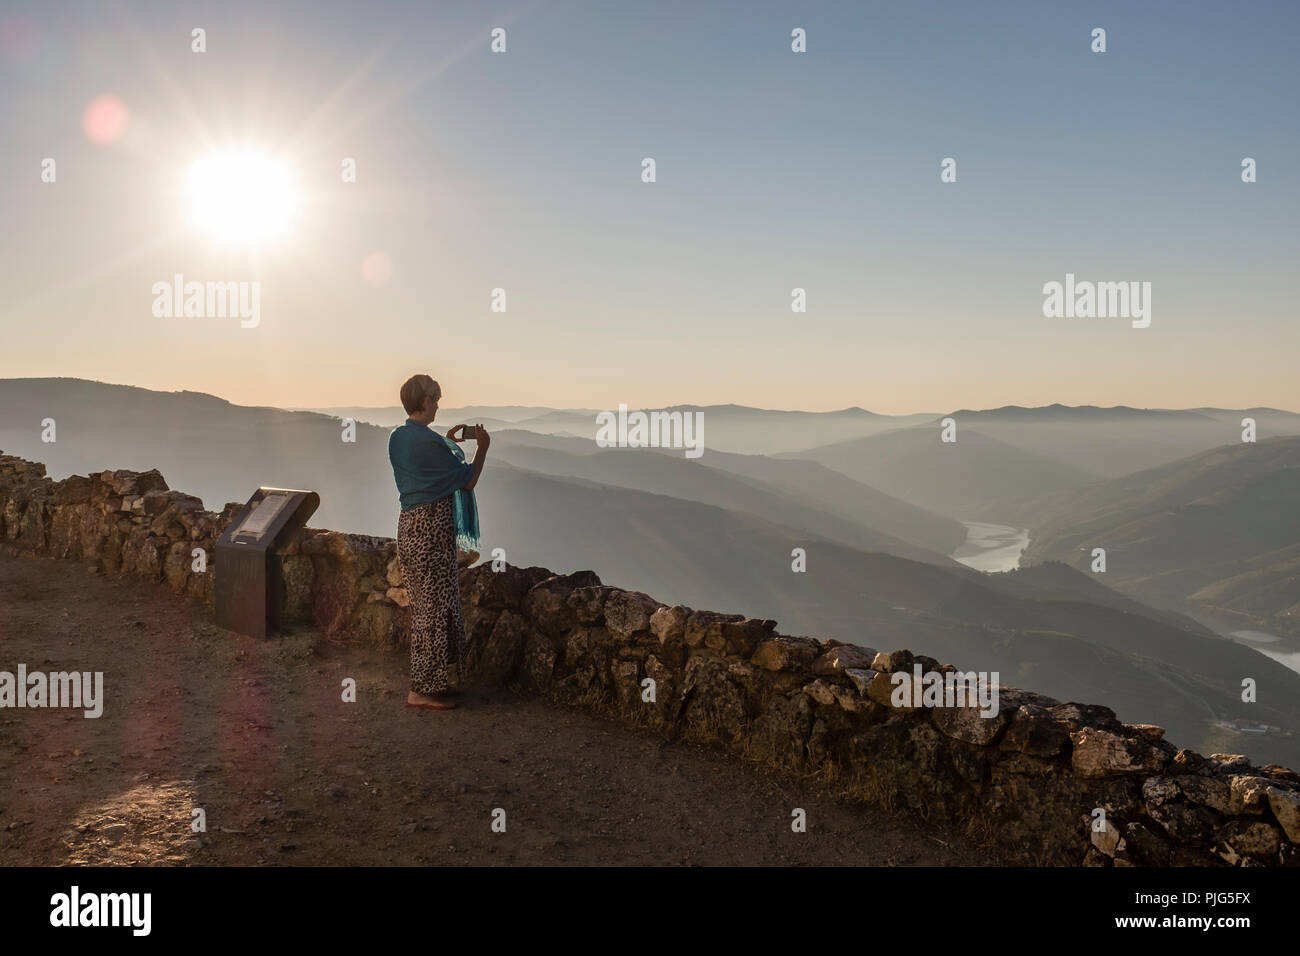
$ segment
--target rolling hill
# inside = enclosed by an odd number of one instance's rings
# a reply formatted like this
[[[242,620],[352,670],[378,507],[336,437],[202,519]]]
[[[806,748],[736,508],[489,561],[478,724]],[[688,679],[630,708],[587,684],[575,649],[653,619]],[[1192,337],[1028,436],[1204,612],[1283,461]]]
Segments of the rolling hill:
[[[962,520],[999,520],[1013,514],[1018,500],[1052,491],[1077,488],[1099,480],[1099,475],[1022,449],[969,428],[958,425],[957,442],[941,443],[938,425],[898,429],[874,436],[777,456],[813,460],[883,492],[939,514]]]
[[[1240,439],[1241,420],[1248,416],[1256,420],[1260,438],[1300,434],[1300,415],[1271,409],[1224,410],[1220,409],[1176,410],[1056,405],[1033,408],[1014,406],[985,410],[961,410],[951,415],[960,423],[1013,446],[1111,479],[1172,462]]]
[[[955,563],[946,556],[966,538],[965,528],[958,522],[929,512],[882,493],[813,462],[714,452],[694,461],[677,453],[650,449],[600,449],[589,440],[508,430],[493,434],[493,453],[520,467],[546,474],[577,477],[621,487],[658,493],[744,511],[865,550],[876,550],[945,565]]]
[[[1107,549],[1107,582],[1147,602],[1212,614],[1245,627],[1300,635],[1300,438],[1275,438],[1253,443],[1227,445],[1172,463],[1081,490],[1045,496],[1024,509],[1036,530],[1021,563],[1057,559],[1078,568],[1088,568],[1093,547]]]

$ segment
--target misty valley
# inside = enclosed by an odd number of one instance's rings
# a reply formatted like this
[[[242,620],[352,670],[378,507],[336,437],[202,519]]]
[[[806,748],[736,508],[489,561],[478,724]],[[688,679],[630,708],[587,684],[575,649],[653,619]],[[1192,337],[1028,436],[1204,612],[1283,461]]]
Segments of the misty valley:
[[[1053,406],[885,416],[858,409],[813,414],[716,405],[670,409],[708,422],[707,440],[698,459],[672,448],[599,446],[597,410],[482,407],[440,409],[434,427],[480,421],[491,431],[493,463],[477,489],[485,557],[499,550],[511,566],[596,571],[606,583],[644,592],[664,602],[775,619],[785,631],[880,648],[906,648],[1061,699],[1106,704],[1124,720],[1157,723],[1179,744],[1206,753],[1238,753],[1295,766],[1300,758],[1300,415],[1267,409],[1154,410]],[[211,510],[245,498],[257,484],[318,490],[322,501],[311,526],[393,537],[399,508],[385,449],[389,432],[406,417],[401,408],[288,410],[240,406],[197,392],[164,392],[71,379],[0,380],[0,449],[44,463],[53,479],[112,468],[159,469],[171,487],[198,495]],[[937,423],[949,415],[959,423],[958,442],[940,443]],[[1239,424],[1246,411],[1259,422],[1259,441],[1241,442]],[[1107,552],[1106,573],[1093,572],[1090,556],[1098,546]],[[40,421],[57,421],[57,442],[42,441]],[[1244,678],[1258,686],[1258,700],[1243,701]],[[806,570],[792,570],[791,552],[806,552]],[[353,421],[355,441],[342,440],[344,418]]]

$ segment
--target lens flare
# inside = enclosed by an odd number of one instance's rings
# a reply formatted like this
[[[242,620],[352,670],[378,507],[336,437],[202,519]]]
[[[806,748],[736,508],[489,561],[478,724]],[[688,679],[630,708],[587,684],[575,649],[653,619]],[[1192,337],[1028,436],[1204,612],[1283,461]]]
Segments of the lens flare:
[[[392,277],[393,267],[391,261],[386,254],[381,251],[374,251],[365,257],[361,266],[361,272],[364,279],[375,285],[383,285]]]
[[[83,131],[89,141],[97,145],[107,145],[118,139],[126,125],[128,117],[126,108],[118,98],[107,93],[93,99],[85,108],[82,119]]]

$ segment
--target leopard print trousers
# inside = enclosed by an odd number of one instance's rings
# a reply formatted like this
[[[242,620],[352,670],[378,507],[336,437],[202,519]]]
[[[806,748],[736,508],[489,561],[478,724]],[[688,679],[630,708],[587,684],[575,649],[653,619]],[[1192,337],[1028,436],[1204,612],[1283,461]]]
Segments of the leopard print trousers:
[[[428,697],[449,690],[448,664],[455,663],[458,684],[465,674],[466,640],[458,584],[457,551],[451,495],[399,513],[397,552],[410,602],[410,634],[411,690]]]

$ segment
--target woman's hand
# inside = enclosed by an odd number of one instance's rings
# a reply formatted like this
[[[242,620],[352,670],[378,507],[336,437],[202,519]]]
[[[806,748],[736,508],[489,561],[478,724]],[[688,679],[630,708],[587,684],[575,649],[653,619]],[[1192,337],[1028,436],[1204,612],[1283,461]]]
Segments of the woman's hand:
[[[447,440],[458,442],[462,442],[473,435],[468,435],[461,429],[469,429],[473,427],[462,424],[455,424],[446,433]],[[455,437],[455,434],[460,431],[462,437]]]

